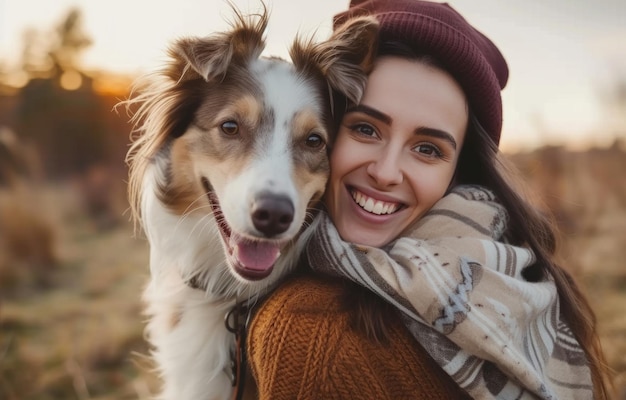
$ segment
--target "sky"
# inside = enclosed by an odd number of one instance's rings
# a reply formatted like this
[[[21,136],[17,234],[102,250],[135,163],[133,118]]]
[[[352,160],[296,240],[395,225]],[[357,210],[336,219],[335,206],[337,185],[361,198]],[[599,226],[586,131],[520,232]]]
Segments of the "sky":
[[[448,0],[449,4],[497,44],[509,64],[510,78],[503,92],[504,122],[501,145],[503,149],[524,150],[547,144],[566,145],[572,148],[579,148],[589,145],[607,145],[615,136],[614,129],[608,127],[608,118],[602,95],[619,79],[626,78],[626,0]],[[26,28],[49,30],[61,21],[71,7],[78,7],[83,13],[85,29],[95,42],[85,53],[82,62],[85,68],[132,74],[148,73],[164,63],[167,46],[171,41],[184,36],[202,36],[227,29],[231,11],[226,0],[0,0],[0,62],[8,66],[17,63],[22,45],[22,34]],[[265,0],[271,12],[265,54],[287,57],[287,49],[297,32],[322,40],[330,35],[332,16],[347,7],[349,0]],[[245,13],[259,11],[260,0],[230,0]]]

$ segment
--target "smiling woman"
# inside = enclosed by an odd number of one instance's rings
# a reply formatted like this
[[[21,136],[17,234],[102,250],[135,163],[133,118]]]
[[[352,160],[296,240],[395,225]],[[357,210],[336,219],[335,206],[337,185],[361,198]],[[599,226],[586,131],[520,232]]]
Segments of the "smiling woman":
[[[452,181],[468,124],[467,101],[461,87],[448,73],[422,60],[393,57],[381,57],[370,74],[367,89],[361,102],[345,113],[331,157],[332,169],[326,196],[326,204],[330,215],[344,240],[376,247],[386,245],[430,209],[446,192]]]
[[[306,270],[277,290],[258,311],[250,327],[248,350],[261,399],[319,398],[330,399],[462,398],[575,399],[607,399],[602,356],[599,346],[593,312],[568,272],[555,263],[555,231],[550,220],[518,194],[504,171],[498,152],[502,123],[501,91],[508,81],[508,66],[497,47],[446,3],[411,0],[353,0],[349,9],[335,17],[336,28],[358,16],[373,15],[380,23],[376,58],[362,98],[346,108],[330,158],[331,175],[315,230],[306,248]]]

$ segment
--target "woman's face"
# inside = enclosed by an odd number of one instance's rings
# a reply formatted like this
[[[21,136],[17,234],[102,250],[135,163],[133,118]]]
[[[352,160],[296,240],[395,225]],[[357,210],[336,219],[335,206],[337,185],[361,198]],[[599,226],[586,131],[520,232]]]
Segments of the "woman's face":
[[[444,195],[452,180],[462,146],[468,121],[467,103],[462,89],[448,73],[418,61],[395,57],[381,57],[369,77],[362,103],[347,111],[344,117],[331,156],[331,174],[325,199],[330,215],[342,238],[350,242],[377,247],[387,244],[423,215]]]

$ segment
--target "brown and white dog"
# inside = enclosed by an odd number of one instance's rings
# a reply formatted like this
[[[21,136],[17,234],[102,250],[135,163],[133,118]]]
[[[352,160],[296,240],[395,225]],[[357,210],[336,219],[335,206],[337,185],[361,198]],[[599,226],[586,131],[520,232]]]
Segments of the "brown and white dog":
[[[147,327],[148,338],[154,348],[154,358],[164,383],[160,398],[181,400],[226,399],[232,395],[231,360],[235,337],[225,328],[224,318],[237,302],[252,302],[269,290],[294,267],[311,227],[311,210],[323,193],[329,171],[328,153],[336,123],[331,112],[333,99],[345,98],[358,103],[373,56],[372,45],[377,34],[377,23],[371,19],[358,19],[336,31],[329,40],[319,43],[297,39],[289,52],[294,64],[275,58],[261,57],[268,17],[266,12],[251,18],[236,12],[236,20],[231,30],[201,38],[188,38],[177,41],[170,50],[171,62],[160,74],[149,76],[137,95],[126,104],[138,107],[134,116],[138,134],[128,154],[130,170],[129,195],[134,216],[140,223],[149,241],[151,279],[144,293],[149,319]]]

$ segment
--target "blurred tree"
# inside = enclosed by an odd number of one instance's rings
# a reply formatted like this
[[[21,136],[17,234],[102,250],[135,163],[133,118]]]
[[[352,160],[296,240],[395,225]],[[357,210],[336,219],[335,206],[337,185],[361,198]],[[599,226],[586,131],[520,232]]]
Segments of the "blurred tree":
[[[6,81],[6,77],[8,74],[7,68],[5,63],[1,60],[0,61],[0,84],[1,84]]]
[[[105,112],[98,98],[87,84],[77,90],[70,91],[64,90],[54,79],[33,79],[20,91],[17,110],[17,131],[36,147],[41,157],[46,176],[53,178],[61,178],[69,175],[82,173],[90,166],[104,161],[107,154],[104,122]]]
[[[61,76],[64,72],[80,70],[80,56],[92,43],[91,36],[84,30],[81,10],[77,8],[72,8],[58,25],[50,32],[43,32],[33,28],[26,29],[23,34],[23,43],[21,67],[32,79],[44,76],[53,78]]]
[[[19,136],[36,147],[42,161],[42,165],[48,177],[60,178],[84,172],[92,165],[104,162],[108,154],[105,125],[108,112],[104,108],[101,100],[94,91],[92,86],[93,80],[80,69],[80,56],[93,42],[82,26],[82,15],[79,9],[73,8],[59,24],[46,36],[32,28],[24,33],[24,46],[22,54],[22,67],[29,77],[29,81],[18,94],[15,118],[15,130]]]
[[[39,31],[33,28],[28,28],[22,33],[23,46],[21,56],[21,69],[31,78],[44,76],[50,72],[52,68],[52,64],[47,52],[47,45],[43,39],[46,35]]]
[[[600,102],[604,108],[606,119],[606,125],[605,129],[609,130],[615,137],[617,141],[626,139],[626,73],[622,70],[604,88],[600,90]]]
[[[87,33],[83,30],[82,21],[82,15],[79,9],[75,8],[70,10],[65,19],[56,29],[56,40],[51,49],[50,55],[56,68],[62,71],[74,70],[78,69],[79,58],[82,52],[92,44],[92,40]]]
[[[0,96],[4,94],[7,90],[8,89],[6,83],[7,82],[9,73],[8,74],[8,69],[5,64],[0,59]],[[2,123],[3,122],[0,113],[0,123]]]

